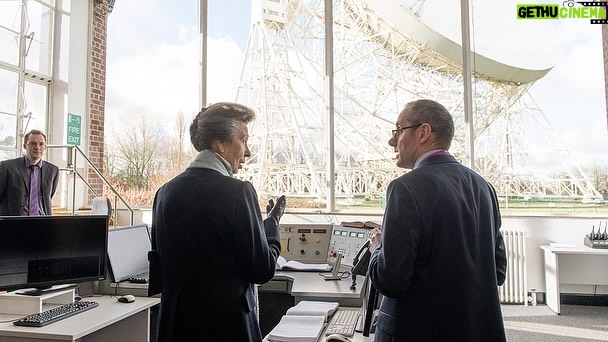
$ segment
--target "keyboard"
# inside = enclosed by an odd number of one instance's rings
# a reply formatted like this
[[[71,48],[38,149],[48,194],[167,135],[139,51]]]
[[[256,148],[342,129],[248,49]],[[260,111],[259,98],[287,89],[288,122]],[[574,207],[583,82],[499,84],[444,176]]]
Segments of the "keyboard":
[[[133,276],[126,279],[125,280],[132,283],[144,284],[148,283],[148,279],[146,277],[142,276]]]
[[[360,310],[339,310],[334,314],[325,331],[325,335],[328,335],[336,333],[344,336],[349,337],[353,336],[360,316]]]
[[[92,301],[78,301],[76,302],[67,304],[38,313],[32,314],[22,318],[14,322],[14,325],[36,327],[41,327],[72,316],[96,307],[100,304]]]

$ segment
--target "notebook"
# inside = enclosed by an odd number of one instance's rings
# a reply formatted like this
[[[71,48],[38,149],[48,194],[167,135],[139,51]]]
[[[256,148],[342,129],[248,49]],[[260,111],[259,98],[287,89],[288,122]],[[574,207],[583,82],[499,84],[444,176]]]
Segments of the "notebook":
[[[266,339],[267,341],[276,342],[317,342],[325,325],[325,320],[323,316],[308,316],[284,315],[278,324],[268,335]]]
[[[108,248],[109,272],[112,282],[119,282],[128,280],[130,278],[141,278],[148,279],[149,265],[147,254],[151,249],[151,245],[148,224],[137,224],[137,225],[112,228],[108,231]]]
[[[300,301],[298,304],[292,307],[287,310],[286,315],[303,316],[322,316],[325,318],[325,322],[327,322],[330,316],[337,310],[339,306],[338,302],[307,301],[306,301]]]

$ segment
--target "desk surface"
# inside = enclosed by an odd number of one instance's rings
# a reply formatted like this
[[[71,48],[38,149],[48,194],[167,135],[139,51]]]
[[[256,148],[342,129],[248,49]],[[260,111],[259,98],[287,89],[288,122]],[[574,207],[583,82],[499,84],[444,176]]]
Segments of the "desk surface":
[[[72,341],[83,337],[93,332],[115,323],[160,303],[160,298],[137,297],[135,301],[131,303],[122,303],[118,302],[116,297],[104,295],[100,296],[87,297],[82,300],[95,301],[100,305],[90,310],[80,313],[68,318],[55,322],[43,327],[33,327],[15,326],[10,320],[16,320],[22,316],[18,315],[0,314],[0,321],[5,322],[0,324],[0,341],[3,337],[42,338],[52,340],[63,340]]]
[[[342,298],[361,299],[366,277],[361,276],[357,276],[356,288],[351,291],[352,280],[351,276],[338,280],[326,280],[317,272],[277,271],[273,280],[288,280],[293,282],[290,293],[295,297],[325,297]]]
[[[552,252],[556,254],[561,254],[578,255],[576,254],[585,255],[608,255],[608,249],[593,248],[583,245],[558,244],[554,244],[552,245],[544,245],[540,246],[543,250]]]

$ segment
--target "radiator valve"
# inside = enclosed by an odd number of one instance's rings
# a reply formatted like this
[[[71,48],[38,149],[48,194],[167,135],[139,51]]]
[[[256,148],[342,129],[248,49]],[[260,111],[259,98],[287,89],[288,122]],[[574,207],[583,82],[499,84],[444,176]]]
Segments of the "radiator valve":
[[[537,302],[536,289],[531,289],[530,296],[528,298],[528,302],[530,302],[532,306],[536,306],[537,304]]]

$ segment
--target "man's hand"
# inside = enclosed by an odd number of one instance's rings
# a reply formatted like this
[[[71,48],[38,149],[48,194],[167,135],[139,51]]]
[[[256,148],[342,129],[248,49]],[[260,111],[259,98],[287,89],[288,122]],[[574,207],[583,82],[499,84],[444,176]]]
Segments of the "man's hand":
[[[381,230],[378,228],[374,228],[370,233],[370,242],[369,251],[373,253],[378,247],[380,245],[381,241]]]

